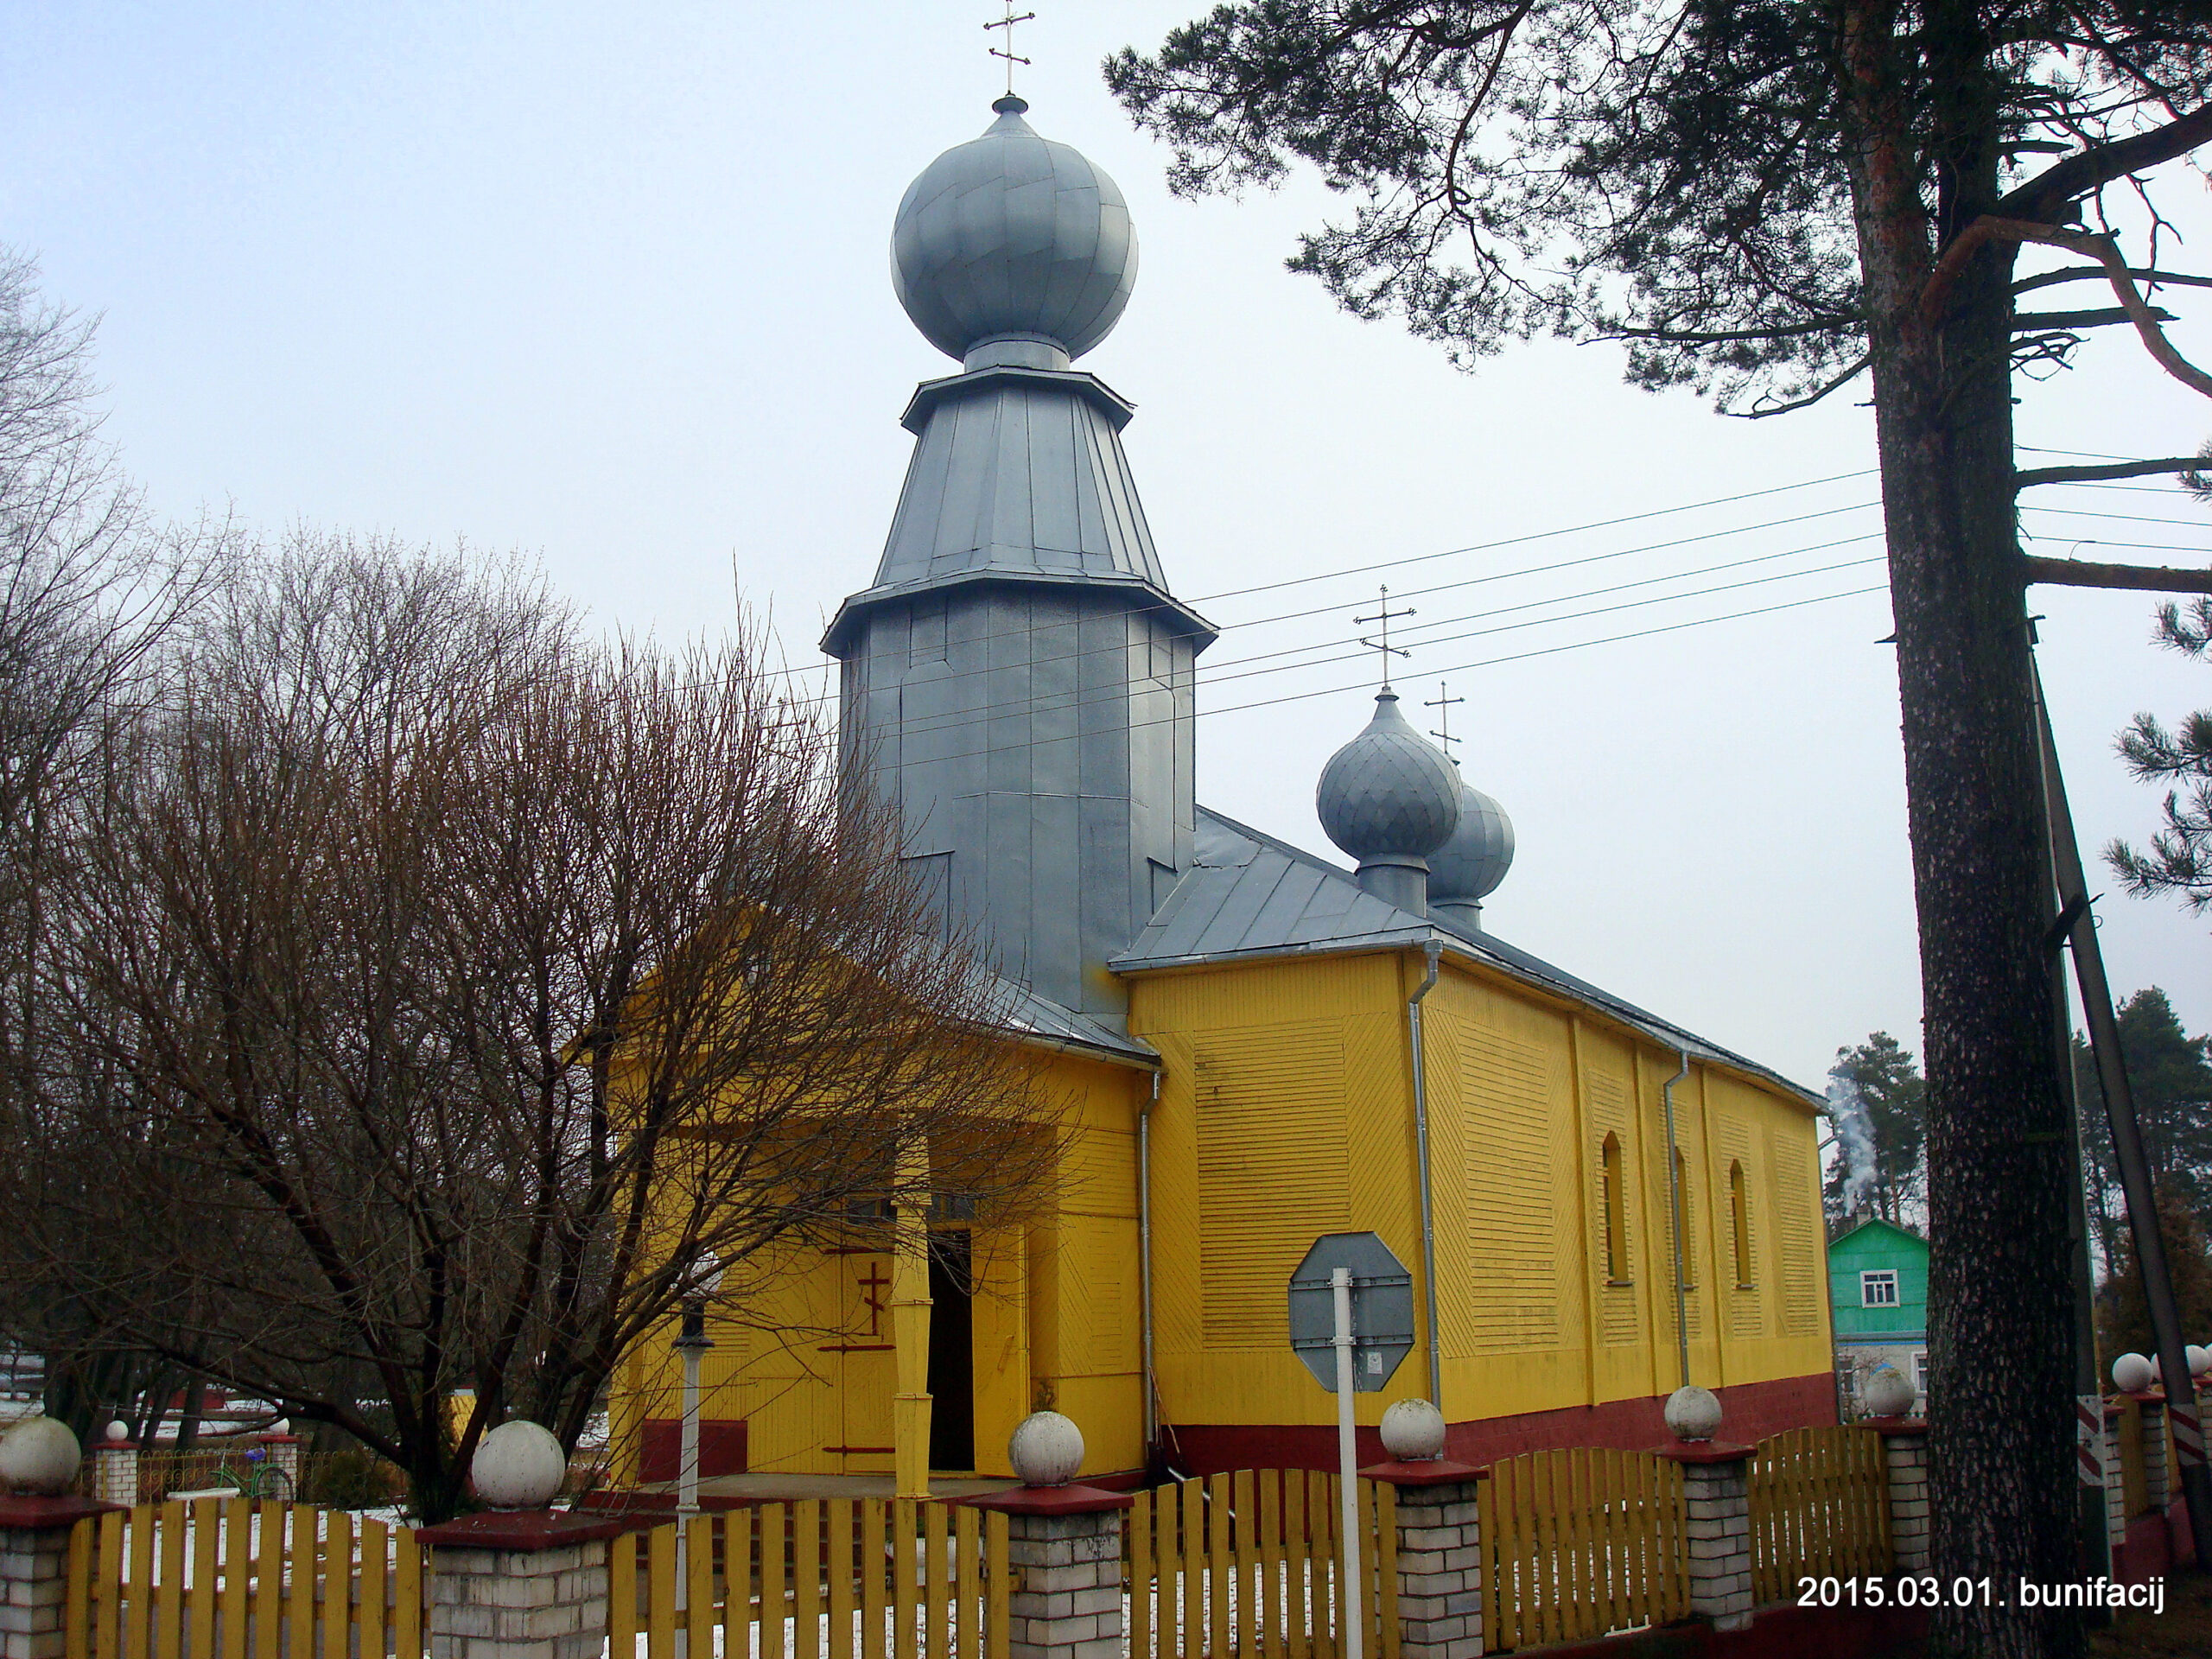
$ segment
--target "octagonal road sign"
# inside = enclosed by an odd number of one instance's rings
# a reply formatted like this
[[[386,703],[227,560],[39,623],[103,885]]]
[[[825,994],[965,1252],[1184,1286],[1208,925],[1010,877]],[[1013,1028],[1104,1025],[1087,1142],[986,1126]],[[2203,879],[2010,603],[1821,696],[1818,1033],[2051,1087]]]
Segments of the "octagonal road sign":
[[[1287,1297],[1291,1346],[1328,1392],[1336,1392],[1332,1271],[1339,1267],[1351,1270],[1354,1392],[1381,1391],[1412,1347],[1415,1339],[1411,1274],[1376,1233],[1326,1234],[1317,1240],[1291,1276]]]

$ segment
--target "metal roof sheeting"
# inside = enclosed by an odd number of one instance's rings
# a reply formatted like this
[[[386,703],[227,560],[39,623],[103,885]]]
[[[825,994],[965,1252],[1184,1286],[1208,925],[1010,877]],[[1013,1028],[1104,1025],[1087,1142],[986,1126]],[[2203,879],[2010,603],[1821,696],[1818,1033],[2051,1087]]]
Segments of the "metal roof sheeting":
[[[1490,934],[1450,918],[1414,916],[1363,891],[1352,874],[1201,806],[1198,808],[1194,862],[1132,944],[1109,964],[1117,972],[1130,973],[1245,957],[1402,947],[1439,938],[1448,950],[1591,1007],[1663,1045],[1764,1079],[1808,1102],[1823,1104],[1821,1096],[1770,1069],[1694,1034]]]
[[[1125,1034],[1070,1009],[1004,976],[993,974],[987,992],[997,1001],[994,1023],[1022,1037],[1152,1069],[1160,1064],[1160,1052],[1148,1043]]]

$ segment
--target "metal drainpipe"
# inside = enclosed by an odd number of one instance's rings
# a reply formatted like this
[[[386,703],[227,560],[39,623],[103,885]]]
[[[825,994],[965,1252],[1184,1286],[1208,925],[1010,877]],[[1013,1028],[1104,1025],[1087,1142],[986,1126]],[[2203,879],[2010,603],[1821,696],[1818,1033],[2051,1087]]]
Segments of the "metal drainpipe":
[[[1159,1103],[1162,1073],[1156,1070],[1152,1074],[1149,1100],[1140,1105],[1138,1129],[1138,1193],[1140,1230],[1141,1321],[1145,1454],[1148,1462],[1158,1435],[1154,1391],[1153,1293],[1149,1191],[1149,1125],[1151,1112]]]
[[[1428,1334],[1428,1376],[1430,1402],[1442,1411],[1440,1384],[1440,1339],[1438,1325],[1433,1217],[1430,1176],[1430,1147],[1425,1086],[1425,1062],[1421,1014],[1421,1001],[1438,982],[1442,942],[1432,939],[1425,943],[1426,976],[1408,1002],[1421,1221],[1424,1290]]]
[[[1662,1087],[1667,1138],[1676,1321],[1681,1387],[1690,1386],[1689,1348],[1687,1328],[1684,1242],[1682,1236],[1679,1158],[1677,1153],[1673,1090],[1689,1075],[1690,1059],[1687,1048],[1680,1050],[1681,1069]]]

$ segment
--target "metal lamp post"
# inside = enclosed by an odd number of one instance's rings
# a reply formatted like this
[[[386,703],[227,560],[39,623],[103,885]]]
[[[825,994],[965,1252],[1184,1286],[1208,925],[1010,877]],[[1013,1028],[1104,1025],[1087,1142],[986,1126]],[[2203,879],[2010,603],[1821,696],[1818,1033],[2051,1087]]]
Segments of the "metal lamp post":
[[[688,1548],[690,1521],[699,1514],[699,1422],[702,1358],[713,1344],[705,1333],[706,1305],[721,1284],[724,1271],[714,1252],[702,1252],[689,1293],[683,1298],[679,1333],[671,1345],[681,1357],[683,1371],[679,1455],[676,1581],[676,1598],[678,1611],[688,1611]],[[688,1620],[682,1620],[677,1639],[679,1659],[688,1659]]]
[[[718,1289],[724,1271],[712,1251],[702,1254],[691,1290],[683,1300],[680,1332],[672,1346],[681,1357],[683,1370],[678,1480],[678,1518],[685,1522],[700,1512],[698,1499],[701,1365],[703,1353],[713,1345],[705,1334],[706,1302]]]

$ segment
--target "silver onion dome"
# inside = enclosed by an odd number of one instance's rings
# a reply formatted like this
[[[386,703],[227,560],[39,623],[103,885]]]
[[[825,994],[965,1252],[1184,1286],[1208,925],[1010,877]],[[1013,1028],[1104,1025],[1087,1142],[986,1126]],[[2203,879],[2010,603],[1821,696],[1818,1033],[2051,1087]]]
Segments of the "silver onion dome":
[[[1429,900],[1433,908],[1462,911],[1470,920],[1479,916],[1480,900],[1497,889],[1510,868],[1515,849],[1514,832],[1510,818],[1493,798],[1464,782],[1460,785],[1461,810],[1458,827],[1441,849],[1429,855]]]
[[[1010,94],[993,105],[1000,117],[981,137],[943,153],[914,181],[898,208],[893,239],[893,283],[899,300],[918,330],[942,351],[962,359],[985,341],[1006,340],[1047,341],[1073,359],[1096,346],[1115,326],[1133,289],[1137,261],[1135,237],[1126,204],[1114,181],[1071,147],[1040,137],[1021,118],[1027,104]]]
[[[1316,807],[1323,829],[1337,846],[1360,861],[1363,886],[1417,913],[1425,908],[1428,855],[1445,845],[1458,826],[1461,808],[1460,785],[1456,771],[1440,750],[1413,729],[1399,711],[1396,695],[1386,689],[1377,696],[1373,719],[1359,734],[1336,753],[1323,769],[1317,789]]]

